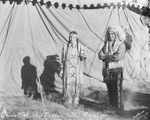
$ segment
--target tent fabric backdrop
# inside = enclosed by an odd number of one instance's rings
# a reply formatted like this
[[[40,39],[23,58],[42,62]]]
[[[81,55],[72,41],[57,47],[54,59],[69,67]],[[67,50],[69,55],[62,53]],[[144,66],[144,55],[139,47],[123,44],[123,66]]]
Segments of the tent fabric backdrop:
[[[28,4],[22,3],[18,5],[16,3],[10,4],[7,0],[4,5],[0,0],[0,51],[1,49],[0,58],[0,95],[10,95],[19,96],[24,94],[21,88],[22,79],[21,81],[21,69],[23,65],[23,58],[29,56],[31,60],[30,63],[36,67],[37,73],[39,79],[44,70],[44,61],[46,60],[47,56],[51,56],[57,54],[61,57],[61,50],[63,46],[67,43],[69,34],[70,31],[74,30],[78,32],[79,42],[86,46],[87,44],[87,59],[84,63],[84,75],[85,87],[91,86],[104,87],[106,86],[102,81],[102,76],[101,72],[102,66],[102,62],[98,58],[98,53],[102,46],[103,46],[104,36],[107,26],[114,24],[125,26],[133,36],[132,48],[130,52],[127,52],[126,57],[124,61],[124,83],[130,83],[134,80],[140,81],[141,79],[149,82],[150,78],[150,53],[148,43],[148,29],[142,26],[140,19],[140,15],[136,12],[134,12],[138,9],[133,7],[131,10],[126,7],[114,7],[112,6],[103,8],[95,9],[70,9],[67,7],[64,9],[60,7],[56,8],[53,6],[47,8],[46,5],[41,6],[39,3],[33,6],[30,2]],[[55,85],[57,90],[61,92],[62,90],[62,80],[57,76],[55,76]],[[53,63],[49,63],[54,67]]]

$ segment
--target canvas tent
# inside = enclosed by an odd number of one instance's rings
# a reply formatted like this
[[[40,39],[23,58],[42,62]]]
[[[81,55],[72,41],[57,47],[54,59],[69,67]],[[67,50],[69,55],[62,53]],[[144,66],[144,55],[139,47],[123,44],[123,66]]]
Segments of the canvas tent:
[[[21,79],[21,69],[23,65],[23,59],[27,56],[29,56],[31,60],[30,63],[36,67],[37,74],[39,78],[42,74],[45,68],[44,63],[47,57],[57,54],[61,57],[61,49],[63,45],[67,43],[68,37],[70,31],[75,30],[78,32],[79,40],[83,45],[87,45],[87,59],[84,65],[84,75],[85,87],[90,86],[105,86],[102,80],[102,76],[101,72],[102,66],[102,62],[98,58],[98,53],[103,44],[104,36],[107,26],[114,24],[125,26],[133,36],[133,40],[132,47],[131,51],[127,53],[124,62],[124,83],[128,82],[129,83],[133,81],[140,81],[141,79],[149,82],[150,78],[150,53],[148,43],[148,29],[141,24],[140,17],[140,9],[142,6],[141,4],[120,2],[111,0],[35,0],[31,1],[9,0],[0,0],[0,68],[0,95],[14,95],[18,96],[23,94],[21,87],[22,80]],[[60,78],[55,76],[55,81],[56,89],[61,91],[62,87]],[[53,67],[49,68],[52,69],[56,65],[50,62],[49,63]]]

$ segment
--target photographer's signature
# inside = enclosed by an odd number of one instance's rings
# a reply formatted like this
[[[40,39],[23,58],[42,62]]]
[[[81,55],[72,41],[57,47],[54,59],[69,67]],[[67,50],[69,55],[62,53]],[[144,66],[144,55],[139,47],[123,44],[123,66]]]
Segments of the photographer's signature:
[[[132,117],[136,120],[149,120],[149,117],[150,113],[147,111],[144,110],[138,113],[134,116]]]

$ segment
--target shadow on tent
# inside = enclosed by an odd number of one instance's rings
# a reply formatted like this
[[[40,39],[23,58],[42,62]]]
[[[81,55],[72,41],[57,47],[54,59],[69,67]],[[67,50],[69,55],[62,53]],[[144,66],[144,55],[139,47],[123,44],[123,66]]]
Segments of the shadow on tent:
[[[55,81],[55,74],[56,74],[58,75],[60,71],[60,65],[58,61],[59,57],[58,55],[50,55],[52,56],[47,56],[45,61],[44,62],[44,68],[43,72],[40,77],[41,83],[41,84],[43,87],[44,91],[47,95],[51,93],[58,93],[58,91],[54,89],[56,88]]]
[[[31,64],[30,62],[30,58],[29,56],[25,56],[23,59],[23,61],[24,65],[22,66],[21,71],[22,84],[21,89],[25,90],[24,91],[24,95],[29,97],[33,95],[33,99],[40,99],[41,97],[39,93],[38,92],[37,85],[36,81],[37,83],[37,78],[36,67]]]

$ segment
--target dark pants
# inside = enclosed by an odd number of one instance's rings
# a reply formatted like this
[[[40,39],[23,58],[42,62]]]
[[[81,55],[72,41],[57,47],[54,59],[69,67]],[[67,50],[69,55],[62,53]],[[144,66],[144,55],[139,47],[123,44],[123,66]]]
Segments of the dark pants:
[[[118,109],[122,109],[123,110],[124,109],[123,100],[123,91],[122,87],[123,81],[121,78],[118,78],[117,82],[107,83],[106,84],[108,91],[110,105],[112,105],[112,107],[117,107]]]

